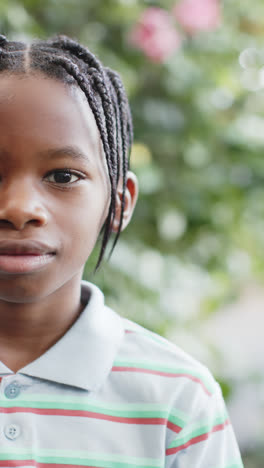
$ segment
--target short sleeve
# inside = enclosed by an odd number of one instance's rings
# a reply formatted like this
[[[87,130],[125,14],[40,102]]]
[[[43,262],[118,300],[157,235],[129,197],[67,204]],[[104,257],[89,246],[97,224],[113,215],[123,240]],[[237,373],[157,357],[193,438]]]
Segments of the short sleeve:
[[[233,429],[227,411],[220,386],[215,381],[215,391],[207,400],[203,400],[201,404],[199,399],[196,399],[196,407],[185,425],[175,438],[171,441],[166,449],[166,457],[165,468],[243,468],[243,464]]]

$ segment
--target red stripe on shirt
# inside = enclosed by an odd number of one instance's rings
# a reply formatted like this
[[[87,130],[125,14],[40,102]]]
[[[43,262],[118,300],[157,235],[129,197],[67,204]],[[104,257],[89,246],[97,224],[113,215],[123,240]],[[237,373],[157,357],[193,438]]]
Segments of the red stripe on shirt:
[[[210,434],[224,429],[226,426],[230,424],[230,421],[227,419],[224,423],[214,426],[210,432],[201,435],[193,438],[189,440],[189,441],[182,445],[177,447],[173,447],[166,450],[166,455],[170,455],[175,454],[180,451],[185,449],[192,445],[193,445],[209,438]]]
[[[31,466],[37,468],[90,468],[104,468],[97,465],[95,466],[87,465],[65,464],[55,463],[57,464],[49,463],[40,463],[34,460],[0,460],[0,467],[8,468],[11,467]]]
[[[12,407],[8,408],[0,407],[0,413],[30,413],[42,415],[63,416],[84,417],[102,420],[106,420],[114,422],[127,423],[125,424],[159,425],[167,425],[167,418],[136,418],[122,417],[109,415],[82,410],[51,409],[43,408],[34,408],[16,407]]]
[[[211,396],[211,392],[207,389],[202,381],[198,378],[189,374],[179,373],[175,373],[160,371],[155,370],[151,369],[142,368],[130,367],[115,366],[111,368],[113,372],[134,372],[143,373],[162,376],[171,378],[184,377],[189,379],[200,384],[207,395]]]
[[[182,428],[183,427],[178,426],[170,421],[167,422],[167,427],[171,430],[177,433],[181,432]]]
[[[114,416],[91,412],[83,410],[74,410],[33,408],[15,407],[6,408],[0,407],[0,413],[10,414],[13,413],[31,413],[41,415],[64,416],[81,417],[85,417],[93,419],[105,420],[122,423],[128,424],[149,425],[167,425],[168,428],[177,433],[179,433],[183,428],[169,421],[165,418],[138,418],[120,417]]]

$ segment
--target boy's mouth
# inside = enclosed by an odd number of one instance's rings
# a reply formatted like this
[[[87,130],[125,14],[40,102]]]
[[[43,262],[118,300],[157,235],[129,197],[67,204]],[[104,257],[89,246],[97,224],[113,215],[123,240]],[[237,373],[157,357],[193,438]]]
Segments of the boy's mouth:
[[[51,262],[55,256],[56,250],[52,247],[39,241],[31,240],[16,241],[12,240],[4,240],[0,242],[0,272],[15,273],[26,273],[38,270],[43,268]]]

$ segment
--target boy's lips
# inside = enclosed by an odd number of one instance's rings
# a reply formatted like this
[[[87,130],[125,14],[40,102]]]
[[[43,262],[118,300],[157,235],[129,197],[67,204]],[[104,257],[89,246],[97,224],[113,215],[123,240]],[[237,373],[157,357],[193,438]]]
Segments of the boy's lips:
[[[16,241],[12,240],[4,240],[0,242],[0,272],[3,271],[9,273],[25,273],[41,269],[53,260],[57,250],[53,247],[38,241],[32,240]]]

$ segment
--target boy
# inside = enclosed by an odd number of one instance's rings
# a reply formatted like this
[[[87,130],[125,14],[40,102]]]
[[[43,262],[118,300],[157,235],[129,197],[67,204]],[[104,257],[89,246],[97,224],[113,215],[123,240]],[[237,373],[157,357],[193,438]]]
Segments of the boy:
[[[128,103],[121,81],[116,73],[106,68],[86,49],[76,42],[64,36],[27,45],[9,41],[2,35],[0,41],[0,346],[0,467],[105,467],[241,468],[242,464],[234,434],[227,415],[220,388],[207,369],[181,350],[157,335],[120,316],[105,306],[102,291],[82,279],[85,264],[101,231],[103,236],[99,265],[111,232],[116,233],[116,239],[129,222],[135,206],[138,191],[136,177],[128,168],[128,158],[132,141],[132,125]]]

